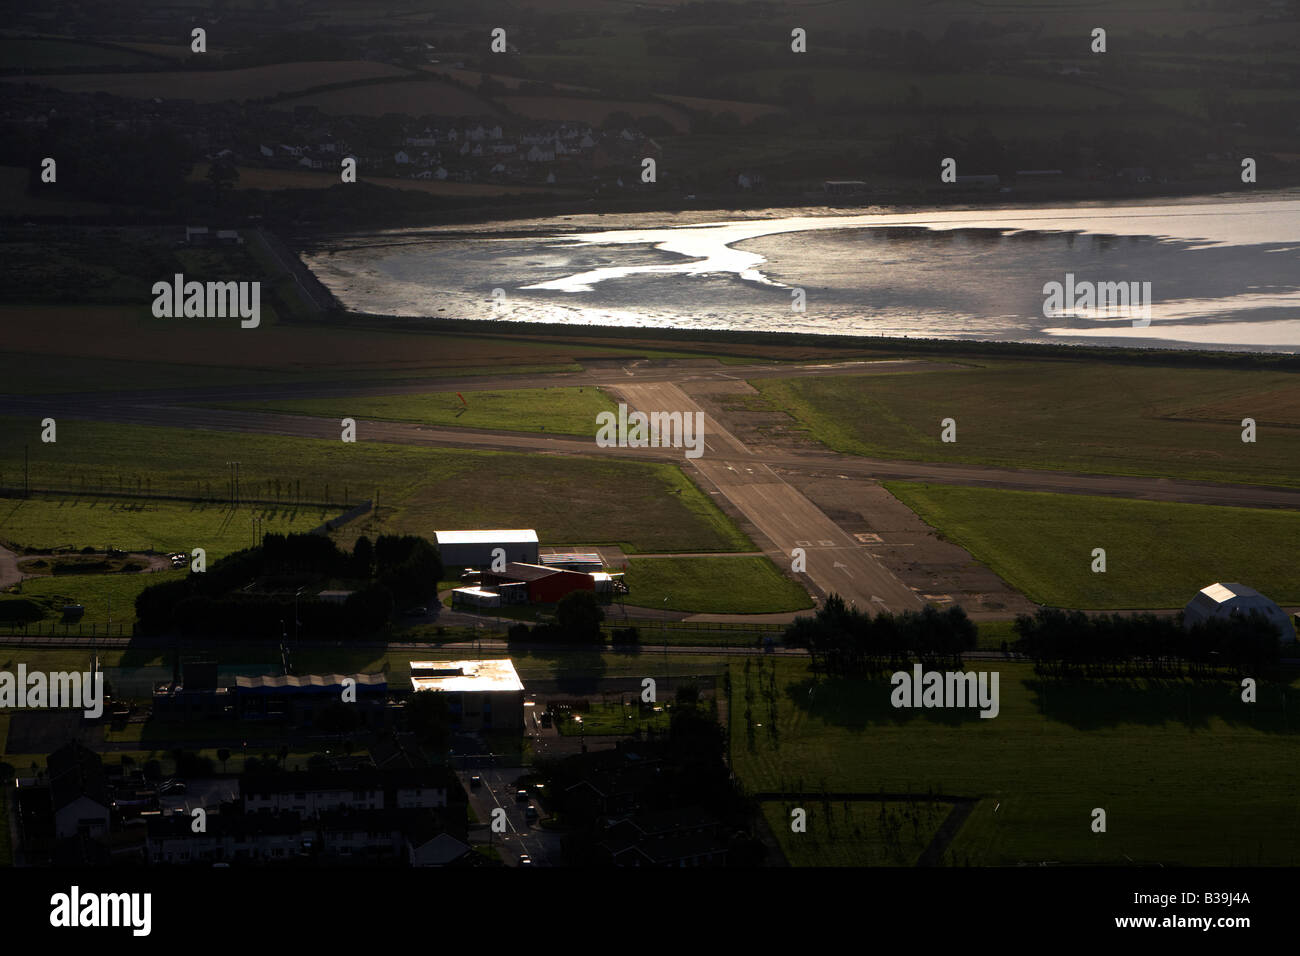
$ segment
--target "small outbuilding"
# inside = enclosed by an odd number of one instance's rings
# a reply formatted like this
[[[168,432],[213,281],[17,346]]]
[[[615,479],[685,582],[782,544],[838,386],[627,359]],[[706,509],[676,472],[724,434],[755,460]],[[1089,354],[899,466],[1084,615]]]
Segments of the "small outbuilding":
[[[1295,633],[1287,616],[1276,603],[1252,588],[1234,582],[1230,583],[1216,583],[1202,589],[1185,607],[1183,618],[1184,626],[1189,627],[1212,618],[1229,618],[1234,615],[1249,615],[1252,611],[1260,613],[1277,627],[1281,641],[1290,641],[1294,639]]]

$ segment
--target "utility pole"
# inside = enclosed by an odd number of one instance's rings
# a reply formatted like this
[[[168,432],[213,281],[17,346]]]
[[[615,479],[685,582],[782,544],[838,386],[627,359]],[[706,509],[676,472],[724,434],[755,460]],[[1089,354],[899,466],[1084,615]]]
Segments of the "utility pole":
[[[29,450],[29,445],[24,445],[24,498],[29,497],[29,484],[28,486],[29,468],[28,456]]]

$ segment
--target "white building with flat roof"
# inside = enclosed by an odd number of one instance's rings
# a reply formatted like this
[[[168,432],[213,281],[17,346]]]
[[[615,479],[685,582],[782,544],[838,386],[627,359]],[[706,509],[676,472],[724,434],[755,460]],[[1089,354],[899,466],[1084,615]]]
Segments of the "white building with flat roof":
[[[489,729],[522,730],[524,687],[510,658],[457,661],[410,661],[412,692],[433,691],[447,694],[452,725],[456,730],[469,731]]]
[[[501,563],[509,562],[538,563],[539,543],[537,533],[529,528],[508,530],[458,530],[436,531],[434,537],[445,569],[491,567],[500,557]]]

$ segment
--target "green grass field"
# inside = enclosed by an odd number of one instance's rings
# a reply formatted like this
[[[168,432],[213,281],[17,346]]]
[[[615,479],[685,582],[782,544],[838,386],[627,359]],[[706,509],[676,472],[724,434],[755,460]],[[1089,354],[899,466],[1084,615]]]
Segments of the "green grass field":
[[[456,392],[440,392],[387,396],[235,403],[219,406],[239,410],[255,409],[335,418],[347,417],[473,428],[593,436],[596,432],[596,416],[603,411],[617,412],[617,407],[595,387],[554,387],[530,389],[472,391],[464,395],[464,402]]]
[[[1145,475],[1293,486],[1300,484],[1300,377],[1286,372],[1172,368],[1054,362],[1028,363],[1001,362],[964,370],[942,370],[881,378],[857,376],[756,380],[752,383],[772,405],[808,426],[812,436],[837,451],[872,457],[943,462],[949,461],[1095,473]],[[1257,442],[1243,444],[1241,420],[1248,417],[1257,421]],[[957,442],[941,442],[941,420],[955,418]]]
[[[232,512],[228,503],[173,501],[155,498],[113,498],[88,495],[84,497],[0,498],[0,542],[12,548],[34,547],[40,550],[91,547],[102,550],[110,545],[122,550],[168,552],[204,547],[210,560],[253,545],[253,518],[260,519],[263,533],[305,532],[340,513],[340,508],[246,505]]]
[[[652,729],[658,732],[666,732],[671,724],[667,710],[646,714],[641,712],[639,695],[629,692],[622,703],[593,703],[589,710],[581,714],[581,723],[576,719],[562,721],[557,726],[558,732],[563,736],[630,735],[639,729],[643,734]]]
[[[768,558],[755,556],[727,557],[719,556],[702,558],[633,558],[625,579],[630,589],[624,603],[644,608],[702,613],[771,613],[812,608],[812,600],[802,587],[782,574]]]
[[[629,551],[751,551],[754,545],[675,465],[430,448],[179,429],[74,422],[62,423],[57,444],[34,442],[30,421],[0,418],[0,485],[21,479],[24,445],[31,449],[31,487],[87,488],[210,496],[224,497],[230,469],[225,462],[239,460],[242,498],[325,501],[354,504],[377,495],[378,511],[344,526],[338,534],[347,547],[359,534],[406,533],[426,535],[445,527],[533,527],[548,545],[618,544]],[[250,530],[246,517],[235,530],[235,536]]]
[[[23,600],[31,601],[44,609],[45,616],[41,624],[58,623],[64,619],[60,608],[69,603],[81,603],[85,609],[81,618],[66,629],[66,634],[91,636],[93,625],[95,633],[102,634],[111,623],[111,634],[117,635],[120,627],[124,636],[130,636],[132,625],[136,619],[134,602],[138,594],[147,587],[166,581],[181,578],[188,574],[188,568],[154,573],[145,572],[31,578],[22,583],[21,593],[0,594],[0,602]],[[65,629],[59,628],[55,633],[65,633]]]
[[[1038,679],[1028,664],[997,662],[1000,679],[1000,715],[982,720],[973,711],[893,709],[889,679],[815,681],[804,660],[768,659],[759,671],[775,671],[775,689],[769,701],[767,675],[753,681],[752,724],[746,725],[744,664],[732,662],[731,747],[734,768],[748,791],[941,793],[984,798],[948,849],[946,862],[975,865],[1012,865],[1038,862],[1191,865],[1263,864],[1293,866],[1300,862],[1300,818],[1294,801],[1300,782],[1300,764],[1294,759],[1300,727],[1300,687],[1291,684],[1285,709],[1277,686],[1263,686],[1258,704],[1243,704],[1232,682],[1146,681],[1055,683]],[[1107,833],[1091,832],[1092,810],[1099,807],[1107,812]]]
[[[914,866],[952,808],[950,804],[923,801],[907,802],[885,801],[826,801],[806,799],[801,801],[764,801],[760,809],[791,866]],[[806,813],[806,831],[797,833],[793,831],[791,810],[802,807]]]
[[[884,486],[928,523],[998,573],[1007,582],[1038,603],[1082,609],[1147,609],[1183,607],[1202,587],[1221,581],[1244,583],[1284,605],[1300,603],[1300,584],[1295,575],[1294,541],[1300,540],[1300,512],[1283,511],[893,482]],[[1092,572],[1093,548],[1105,549],[1106,572]]]

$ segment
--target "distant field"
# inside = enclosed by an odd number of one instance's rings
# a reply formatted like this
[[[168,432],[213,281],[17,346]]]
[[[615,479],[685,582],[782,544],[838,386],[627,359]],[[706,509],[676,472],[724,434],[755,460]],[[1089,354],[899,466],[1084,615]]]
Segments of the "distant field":
[[[996,363],[983,368],[926,372],[885,379],[856,376],[757,380],[752,383],[772,405],[809,426],[812,436],[838,451],[879,458],[976,463],[1109,474],[1147,475],[1259,484],[1300,486],[1300,375],[1282,372],[1055,363]],[[1250,416],[1258,422],[1257,443],[1241,442],[1241,420]],[[940,441],[941,420],[955,418],[957,442]]]
[[[1300,582],[1295,575],[1295,542],[1300,540],[1300,512],[1241,508],[894,482],[884,486],[918,515],[1035,602],[1063,607],[1091,609],[1150,609],[1183,607],[1202,587],[1221,581],[1244,583],[1284,605],[1300,603]],[[1106,572],[1091,572],[1093,548],[1106,550]]]
[[[299,106],[311,106],[331,115],[381,116],[390,113],[420,116],[435,114],[449,116],[495,116],[501,111],[484,98],[442,81],[417,79],[412,81],[375,84],[311,93],[282,100],[273,105],[278,109],[292,109]],[[391,75],[406,72],[390,66]],[[314,85],[336,81],[324,80]]]
[[[10,215],[99,215],[111,211],[112,207],[105,203],[44,197],[40,194],[32,195],[28,193],[29,171],[24,167],[0,166],[0,209]]]
[[[304,532],[339,514],[343,508],[327,509],[287,506],[244,506],[232,513],[227,503],[175,502],[158,499],[105,498],[89,494],[83,497],[0,498],[0,542],[12,548],[34,547],[41,551],[59,548],[91,546],[101,550],[111,545],[121,550],[168,552],[204,547],[209,560],[248,546],[252,543],[252,518],[260,518],[264,533]]]
[[[1293,758],[1297,742],[1300,687],[1290,686],[1285,709],[1277,686],[1266,685],[1256,705],[1243,704],[1235,684],[1186,681],[1058,684],[1037,679],[1029,665],[998,661],[1000,716],[981,720],[973,711],[897,710],[890,705],[890,680],[813,680],[806,661],[777,658],[757,670],[775,669],[775,691],[769,699],[766,678],[754,681],[753,743],[744,716],[745,665],[732,661],[731,752],[735,771],[749,791],[942,793],[983,798],[951,846],[944,862],[983,867],[1052,861],[1065,864],[1294,865],[1300,862],[1300,828],[1294,808],[1300,765]],[[1107,810],[1107,833],[1091,832],[1092,809]],[[821,826],[822,807],[809,808],[812,828]],[[799,854],[795,862],[818,862],[819,853]],[[783,846],[799,839],[785,823]],[[832,802],[832,816],[838,823],[843,806]]]
[[[387,188],[417,191],[434,195],[459,196],[496,196],[548,192],[564,192],[553,187],[487,183],[473,183],[366,176],[364,168],[358,168],[358,180]],[[326,189],[341,184],[338,170],[263,169],[251,167],[238,167],[240,178],[233,188],[270,190],[285,189]],[[209,165],[201,163],[196,165],[188,179],[195,182],[204,181]]]
[[[662,95],[660,99],[696,110],[707,111],[711,113],[732,113],[743,123],[747,123],[761,116],[772,114],[785,114],[789,112],[786,106],[729,100],[673,95]]]
[[[615,112],[626,112],[635,117],[650,115],[659,117],[669,123],[679,132],[688,131],[690,124],[689,118],[682,112],[667,104],[655,101],[634,101],[555,96],[500,96],[500,101],[514,113],[536,120],[574,121],[600,126],[609,115]]]
[[[703,558],[633,558],[625,579],[630,591],[625,600],[627,604],[638,607],[702,613],[772,613],[804,609],[814,605],[804,588],[783,575],[768,558],[755,556],[733,557],[719,556]]]
[[[138,73],[95,73],[42,76],[38,79],[41,84],[69,92],[105,92],[115,96],[138,98],[189,99],[199,102],[258,99],[335,83],[402,75],[407,71],[395,66],[365,61],[321,61],[279,64],[230,70],[178,71]],[[3,77],[6,82],[32,82],[32,77]]]
[[[388,396],[231,403],[220,407],[262,410],[339,418],[346,416],[375,420],[400,421],[472,428],[565,434],[590,437],[596,434],[596,416],[603,411],[617,412],[617,407],[597,387],[554,387],[529,389],[471,391],[463,399],[454,391]]]
[[[0,477],[12,481],[23,469],[23,445],[29,445],[31,487],[80,487],[82,480],[92,492],[98,483],[131,491],[147,480],[154,493],[223,495],[230,470],[226,462],[238,459],[243,497],[321,501],[354,503],[378,494],[381,513],[347,525],[340,533],[349,540],[362,533],[400,532],[427,535],[441,527],[534,527],[547,545],[619,544],[634,551],[728,551],[753,549],[751,541],[673,465],[454,450],[361,442],[346,446],[338,441],[93,423],[61,423],[57,444],[32,443],[30,421],[0,417]]]
[[[85,69],[101,67],[128,67],[147,66],[160,63],[157,59],[127,50],[61,39],[0,36],[0,62],[10,68],[35,69]]]

